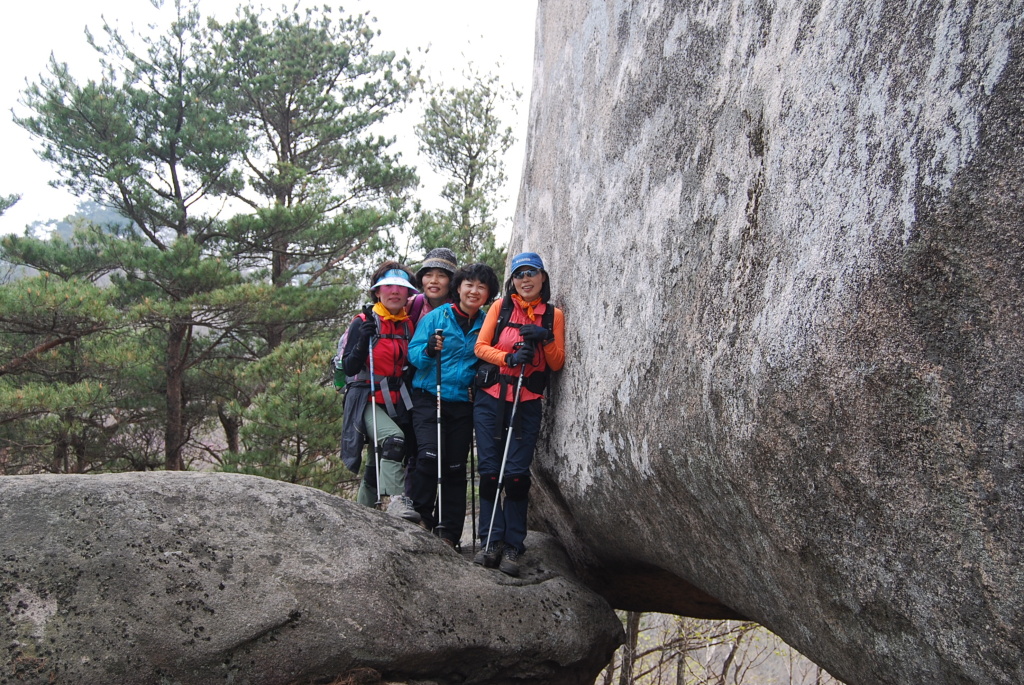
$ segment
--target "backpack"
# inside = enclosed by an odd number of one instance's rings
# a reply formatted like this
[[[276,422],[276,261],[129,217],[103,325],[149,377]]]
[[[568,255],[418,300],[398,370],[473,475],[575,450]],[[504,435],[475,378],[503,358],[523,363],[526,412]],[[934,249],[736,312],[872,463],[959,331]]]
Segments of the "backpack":
[[[347,344],[348,331],[351,326],[351,321],[350,325],[345,328],[337,343],[336,354],[330,361],[330,368],[333,374],[334,386],[339,393],[346,387],[346,378],[342,367],[344,351]],[[365,316],[372,310],[368,304],[361,313]],[[361,315],[356,314],[353,320]]]

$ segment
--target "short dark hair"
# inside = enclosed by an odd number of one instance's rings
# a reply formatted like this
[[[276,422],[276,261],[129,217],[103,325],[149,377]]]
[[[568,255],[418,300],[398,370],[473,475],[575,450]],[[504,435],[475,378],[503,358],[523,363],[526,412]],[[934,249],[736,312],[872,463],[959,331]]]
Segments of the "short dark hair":
[[[545,278],[540,295],[541,302],[546,303],[549,301],[551,295],[550,282],[550,276],[545,270],[539,269],[540,273],[544,274]],[[512,275],[510,275],[505,284],[505,289],[506,295],[510,295],[515,292]]]
[[[386,272],[393,269],[401,270],[405,272],[410,283],[415,282],[411,272],[407,267],[396,261],[392,260],[388,260],[379,265],[372,273],[370,279],[370,286],[368,293],[372,301],[376,301],[377,297],[373,287],[376,282],[381,279]]]
[[[458,268],[453,277],[450,286],[450,295],[453,301],[458,302],[458,290],[462,282],[468,280],[476,280],[487,286],[489,292],[488,303],[494,300],[499,294],[499,282],[494,270],[488,265],[481,263],[475,263]]]

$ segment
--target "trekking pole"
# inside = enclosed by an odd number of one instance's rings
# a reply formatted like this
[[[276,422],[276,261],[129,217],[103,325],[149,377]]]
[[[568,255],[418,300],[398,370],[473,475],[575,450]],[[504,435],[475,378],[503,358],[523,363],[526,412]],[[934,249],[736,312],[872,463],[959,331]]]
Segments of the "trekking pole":
[[[520,393],[526,368],[525,362],[520,369],[515,391],[512,408],[506,433],[506,440],[502,459],[499,470],[498,479],[498,483],[490,521],[487,539],[484,546],[484,550],[488,549],[491,537],[495,515],[499,502],[503,481],[503,477],[508,455],[513,431],[515,416],[520,397]]]
[[[371,394],[369,399],[372,417],[373,445],[374,460],[375,464],[376,490],[376,501],[375,508],[379,509],[382,508],[382,504],[380,470],[380,461],[378,443],[378,436],[377,421],[375,403],[375,386],[374,359],[372,339],[371,340],[369,359],[370,385]]]
[[[438,350],[436,370],[437,426],[437,472],[436,505],[437,512],[435,532],[444,528],[442,518],[442,465],[441,461],[442,453],[442,427],[441,423],[442,399],[441,395],[442,391],[441,352]],[[443,342],[443,329],[437,328],[434,335]]]
[[[477,538],[476,531],[476,502],[475,467],[474,463],[475,459],[475,435],[471,436],[469,462],[470,472],[470,484],[469,482],[471,501],[471,521],[473,534],[471,535],[473,555],[476,551],[475,546],[475,542]]]

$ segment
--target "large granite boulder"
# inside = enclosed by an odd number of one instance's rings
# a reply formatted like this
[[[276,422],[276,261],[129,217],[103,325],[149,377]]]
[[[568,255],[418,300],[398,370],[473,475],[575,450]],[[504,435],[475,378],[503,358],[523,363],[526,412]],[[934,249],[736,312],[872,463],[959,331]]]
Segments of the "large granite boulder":
[[[417,526],[315,490],[250,476],[167,472],[102,476],[25,476],[0,479],[0,682],[144,685],[225,682],[251,685],[326,682],[376,673],[392,680],[418,679],[439,683],[592,683],[622,637],[621,625],[605,601],[572,579],[564,553],[551,539],[532,534],[523,577],[517,579],[474,565]]]
[[[1024,468],[1024,32],[1024,4],[1019,0],[909,3],[868,1],[706,2],[546,0],[539,5],[536,62],[524,175],[511,250],[537,250],[547,260],[556,301],[566,310],[568,360],[553,389],[545,439],[537,455],[535,523],[557,534],[588,581],[618,607],[756,619],[847,683],[1024,683]]]

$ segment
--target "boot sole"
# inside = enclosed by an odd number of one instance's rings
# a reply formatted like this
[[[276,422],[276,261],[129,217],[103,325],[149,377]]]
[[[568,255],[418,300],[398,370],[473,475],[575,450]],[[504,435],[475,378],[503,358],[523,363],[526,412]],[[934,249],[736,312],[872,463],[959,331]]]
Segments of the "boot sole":
[[[493,557],[486,555],[482,557],[478,555],[473,558],[473,563],[488,568],[497,568],[500,563],[500,557],[497,555]]]
[[[520,574],[520,569],[518,565],[511,567],[507,565],[498,563],[498,570],[507,575],[514,577],[518,577]]]

